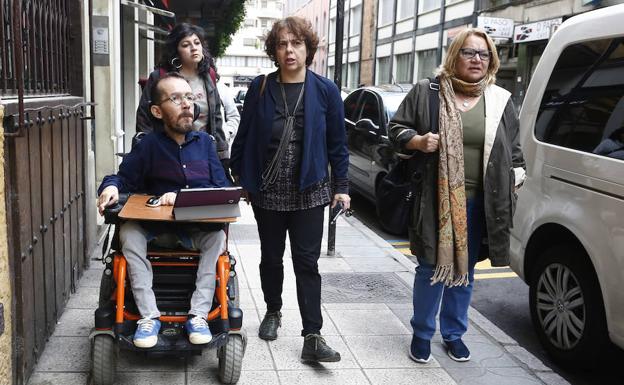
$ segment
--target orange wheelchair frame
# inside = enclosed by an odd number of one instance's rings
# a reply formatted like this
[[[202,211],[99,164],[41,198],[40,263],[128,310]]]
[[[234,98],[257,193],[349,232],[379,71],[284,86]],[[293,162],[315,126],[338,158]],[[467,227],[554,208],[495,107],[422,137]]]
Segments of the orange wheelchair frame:
[[[119,246],[118,226],[116,226],[112,243],[112,251],[102,257],[105,267],[102,277],[98,308],[95,312],[95,327],[90,336],[91,342],[91,378],[94,385],[114,385],[117,358],[119,349],[141,352],[147,355],[174,355],[181,356],[200,355],[204,349],[217,349],[219,377],[223,383],[234,384],[239,380],[246,343],[246,336],[242,328],[243,313],[238,306],[239,301],[238,278],[235,271],[236,260],[226,248],[217,259],[215,292],[212,309],[207,317],[213,337],[210,343],[203,345],[192,345],[186,337],[183,326],[187,319],[188,303],[194,287],[194,278],[189,285],[189,280],[196,275],[199,256],[198,251],[160,251],[148,250],[147,257],[151,264],[154,272],[153,286],[157,302],[161,291],[167,293],[169,300],[160,301],[164,303],[160,320],[162,324],[157,345],[152,348],[146,349],[135,347],[132,341],[136,323],[141,317],[133,308],[134,303],[128,278],[127,264]],[[105,223],[118,225],[120,221],[118,215],[122,205],[105,210]],[[226,223],[224,230],[228,237],[228,228]],[[158,279],[167,282],[159,286]],[[170,292],[160,288],[162,286],[169,288]]]

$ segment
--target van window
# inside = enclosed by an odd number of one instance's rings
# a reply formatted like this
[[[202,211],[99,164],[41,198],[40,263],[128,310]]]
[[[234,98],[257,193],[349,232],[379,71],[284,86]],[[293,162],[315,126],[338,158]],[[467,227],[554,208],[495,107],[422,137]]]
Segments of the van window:
[[[542,100],[535,127],[535,134],[538,140],[564,147],[611,157],[624,157],[624,93],[624,38],[589,41],[576,44],[565,48],[555,66]]]

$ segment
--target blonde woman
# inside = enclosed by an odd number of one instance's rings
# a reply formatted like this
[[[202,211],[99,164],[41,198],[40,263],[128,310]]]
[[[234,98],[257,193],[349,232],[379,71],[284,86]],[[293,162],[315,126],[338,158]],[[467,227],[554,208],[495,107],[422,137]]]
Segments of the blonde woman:
[[[525,164],[518,140],[518,118],[509,92],[494,84],[499,63],[495,45],[486,33],[478,29],[470,28],[459,33],[450,45],[444,62],[437,71],[439,87],[439,112],[437,128],[433,134],[430,119],[430,93],[436,89],[427,79],[420,81],[405,98],[390,124],[390,136],[398,152],[405,156],[425,159],[415,178],[415,200],[409,230],[411,252],[418,258],[413,293],[414,314],[411,320],[413,335],[409,354],[412,359],[421,363],[429,362],[431,355],[430,342],[436,328],[436,313],[440,311],[440,330],[449,356],[455,361],[469,361],[471,352],[461,339],[468,327],[467,313],[471,297],[475,264],[481,254],[490,258],[492,266],[506,266],[509,262],[509,231],[517,197],[516,191],[525,179]],[[488,240],[489,251],[481,247],[484,237]]]

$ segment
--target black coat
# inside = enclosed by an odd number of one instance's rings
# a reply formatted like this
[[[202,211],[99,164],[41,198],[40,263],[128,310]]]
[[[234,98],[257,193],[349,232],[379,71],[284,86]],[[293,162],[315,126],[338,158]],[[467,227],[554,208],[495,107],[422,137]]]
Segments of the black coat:
[[[519,124],[516,112],[509,92],[495,85],[491,85],[486,88],[484,95],[486,107],[484,153],[484,179],[483,184],[488,246],[489,250],[486,256],[490,258],[492,266],[507,266],[509,261],[510,229],[513,225],[513,218],[517,197],[515,187],[521,185],[525,177],[525,163],[519,143],[518,132]],[[411,252],[425,262],[435,264],[437,253],[438,230],[437,180],[438,166],[438,153],[426,156],[418,151],[410,151],[405,148],[406,143],[416,134],[422,135],[430,131],[429,106],[429,81],[426,79],[419,82],[404,99],[390,123],[389,135],[400,157],[412,157],[416,172],[413,210],[408,231],[410,239]]]

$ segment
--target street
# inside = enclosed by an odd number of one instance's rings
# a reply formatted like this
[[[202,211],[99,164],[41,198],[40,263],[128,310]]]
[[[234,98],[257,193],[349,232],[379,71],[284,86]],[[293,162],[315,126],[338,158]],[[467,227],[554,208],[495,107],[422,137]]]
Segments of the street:
[[[563,377],[572,384],[577,385],[604,384],[624,384],[624,374],[619,367],[624,360],[624,352],[613,346],[607,347],[608,357],[601,366],[590,372],[586,371],[571,371],[557,365],[551,361],[545,351],[541,346],[533,329],[528,302],[529,288],[510,268],[492,268],[486,260],[477,265],[475,273],[475,281],[471,305],[498,327],[518,342],[518,344],[540,359],[544,364]],[[351,205],[355,216],[380,236],[388,241],[415,262],[415,257],[410,255],[407,235],[399,236],[388,234],[381,229],[376,218],[375,205],[354,191]]]

